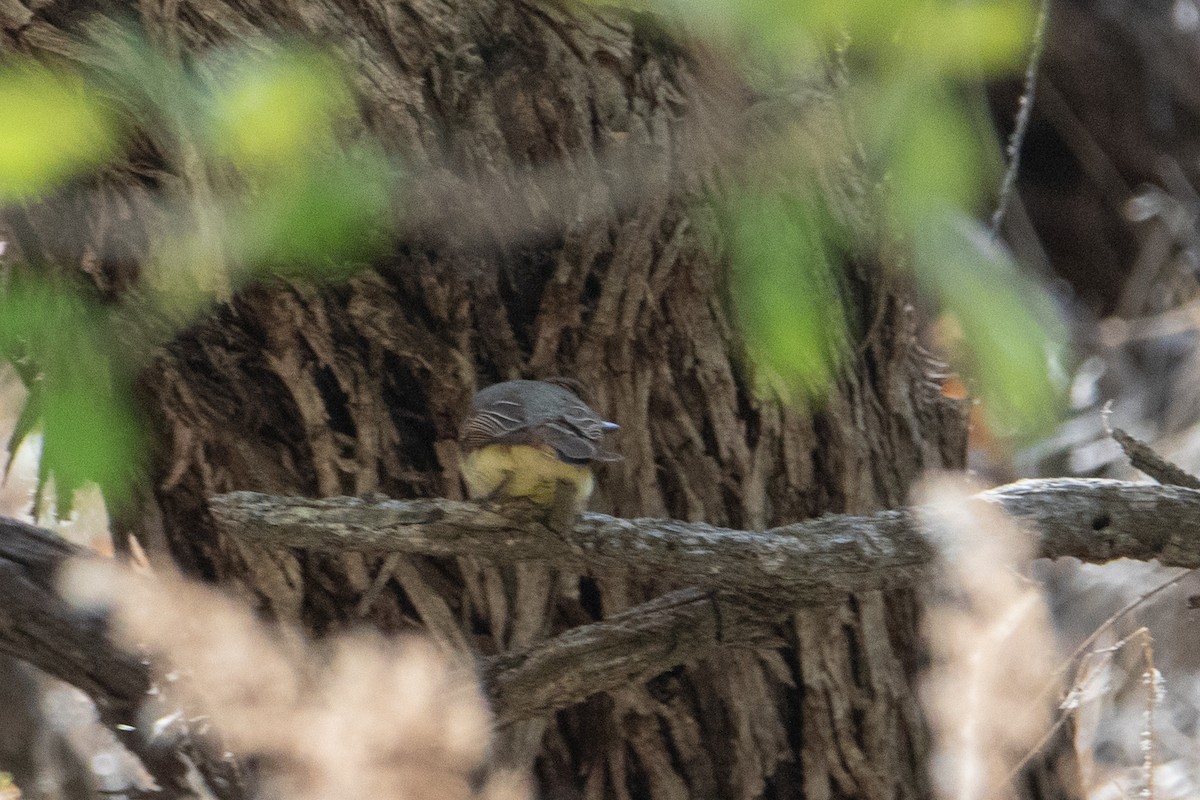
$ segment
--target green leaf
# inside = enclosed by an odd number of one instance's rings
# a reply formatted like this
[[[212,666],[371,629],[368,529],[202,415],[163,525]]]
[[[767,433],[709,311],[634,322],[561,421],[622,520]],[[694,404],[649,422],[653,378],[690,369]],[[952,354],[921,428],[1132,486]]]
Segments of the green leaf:
[[[844,44],[894,63],[914,63],[943,75],[978,77],[1005,73],[1017,65],[1031,42],[1035,16],[1028,0],[989,0],[985,2],[963,2],[956,0],[701,0],[621,0],[620,7],[656,13],[669,20],[674,19],[708,39],[732,46],[742,55],[765,52],[781,62],[800,63],[824,49]]]
[[[890,168],[892,208],[905,226],[916,226],[934,210],[948,207],[971,208],[980,194],[983,154],[978,136],[966,120],[960,107],[949,100],[934,82],[905,82],[897,86],[890,101],[876,104],[872,120],[873,126],[883,140],[879,145]]]
[[[384,243],[380,234],[391,209],[391,197],[399,177],[398,172],[382,155],[371,151],[360,151],[352,157],[309,162],[304,169],[265,176],[258,188],[247,197],[244,209],[228,222],[233,241],[240,250],[240,255],[246,262],[277,272],[312,271],[313,265],[327,269],[346,265],[348,260],[361,259],[375,252]]]
[[[6,478],[19,448],[23,444],[27,437],[38,431],[41,417],[40,394],[32,391],[27,391],[25,401],[21,408],[12,432],[5,447],[8,457],[3,477]]]
[[[141,431],[132,408],[127,375],[117,372],[112,361],[113,344],[99,313],[72,292],[34,283],[10,288],[0,296],[0,358],[19,362],[29,393],[19,427],[23,436],[40,428],[42,435],[41,478],[53,475],[60,513],[68,513],[74,491],[88,482],[98,483],[110,504],[118,504],[126,498],[139,463]]]
[[[67,178],[97,166],[112,154],[116,146],[117,130],[114,119],[79,78],[68,73],[52,71],[31,62],[8,62],[0,72],[0,201],[20,200],[35,196]]]
[[[739,16],[752,21],[774,37],[795,36],[801,29],[831,46],[846,40],[854,47],[883,56],[895,64],[912,64],[941,75],[993,75],[1012,70],[1027,50],[1033,34],[1035,16],[1028,0],[993,0],[986,2],[911,0],[902,3],[891,0],[798,0],[792,3],[765,1],[735,3]]]
[[[136,444],[140,438],[140,430],[127,398],[117,397],[111,387],[111,380],[107,374],[105,354],[94,352],[97,360],[90,369],[77,362],[69,371],[57,370],[43,388],[43,435],[42,462],[54,477],[60,511],[69,513],[70,499],[78,488],[93,481],[101,487],[107,502],[116,506],[126,498],[138,456]]]
[[[848,337],[841,299],[830,261],[831,235],[837,228],[822,207],[813,201],[770,194],[742,196],[727,208],[733,247],[734,303],[752,353],[786,396],[818,397],[826,391],[835,376]]]
[[[1033,38],[1036,18],[1030,3],[1011,0],[1001,0],[992,2],[967,3],[963,2],[916,4],[908,26],[911,34],[900,39],[900,49],[925,65],[947,75],[957,75],[973,78],[1006,74],[1018,67]]]
[[[896,2],[888,0],[800,0],[794,4],[799,18],[825,40],[832,41],[848,37],[851,43],[875,49],[885,46],[895,37],[897,31],[910,16],[915,4],[911,2]]]
[[[334,124],[353,110],[350,94],[340,72],[332,60],[309,49],[290,48],[273,50],[270,54],[240,57],[219,79],[219,90],[213,96],[209,138],[214,150],[226,156],[241,167],[277,170],[303,167],[304,160],[331,149],[334,141]]]

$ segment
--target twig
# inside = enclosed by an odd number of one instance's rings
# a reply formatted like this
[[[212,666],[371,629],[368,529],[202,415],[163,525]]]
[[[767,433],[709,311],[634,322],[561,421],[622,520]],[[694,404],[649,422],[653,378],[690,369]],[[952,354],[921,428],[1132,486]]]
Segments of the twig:
[[[1139,743],[1143,758],[1142,768],[1143,776],[1143,785],[1137,795],[1155,800],[1155,778],[1156,742],[1154,733],[1155,713],[1160,700],[1162,678],[1154,663],[1152,639],[1147,629],[1143,637],[1142,653],[1144,662],[1142,683],[1146,690],[1146,703],[1143,716],[1144,724],[1139,733]]]
[[[1072,653],[1055,672],[1050,681],[1038,694],[1035,703],[1043,702],[1058,683],[1066,669],[1086,653],[1105,631],[1109,630],[1118,621],[1154,596],[1194,574],[1196,570],[1182,571],[1139,596],[1111,615],[1088,636]],[[1061,707],[1058,717],[1038,742],[1030,748],[1009,773],[1005,783],[1011,783],[1062,727],[1070,716],[1071,708]],[[1072,691],[1076,691],[1080,683],[1077,672]],[[1131,637],[1127,637],[1113,647],[1123,646]],[[1146,629],[1140,629],[1135,635]]]
[[[1180,486],[1200,490],[1200,480],[1155,452],[1148,444],[1133,437],[1120,428],[1113,428],[1108,431],[1113,439],[1118,442],[1134,467],[1160,483],[1166,485]]]
[[[1028,128],[1037,90],[1037,75],[1044,52],[1049,13],[1050,0],[1041,0],[1035,27],[1031,51],[1024,78],[1024,85],[1012,131],[1006,149],[1009,160],[998,194],[997,206],[991,218],[992,238],[998,239],[1019,172],[1020,162],[1020,153]]]
[[[1113,614],[1099,626],[1079,645],[1055,676],[1059,677],[1069,664],[1074,662],[1094,644],[1103,633],[1112,627],[1115,623],[1151,598],[1195,573],[1195,569],[1182,572],[1161,583],[1149,591],[1137,597]]]

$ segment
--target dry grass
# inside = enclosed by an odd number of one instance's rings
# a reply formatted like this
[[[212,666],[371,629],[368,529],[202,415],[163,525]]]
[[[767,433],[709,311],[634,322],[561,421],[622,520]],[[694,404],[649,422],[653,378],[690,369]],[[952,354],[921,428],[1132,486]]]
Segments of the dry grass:
[[[968,498],[974,489],[942,479],[925,486],[922,501],[932,509],[922,520],[939,543],[942,559],[941,586],[925,617],[925,632],[933,662],[921,689],[936,741],[930,769],[938,797],[968,800],[1017,796],[1009,779],[1014,769],[1051,726],[1050,704],[1038,699],[1056,667],[1054,638],[1047,609],[1039,588],[1022,574],[1031,556],[1029,539],[996,509]]]
[[[1031,555],[1029,539],[994,508],[968,499],[974,489],[943,479],[926,487],[922,501],[934,509],[923,520],[940,545],[943,566],[941,580],[926,615],[925,630],[933,662],[921,691],[936,739],[931,769],[938,797],[960,799],[1021,797],[1014,779],[1069,722],[1073,722],[1082,788],[1091,800],[1113,800],[1130,797],[1170,800],[1195,797],[1198,784],[1194,772],[1196,733],[1178,730],[1172,720],[1184,706],[1178,697],[1166,705],[1166,682],[1155,661],[1155,647],[1149,628],[1131,625],[1131,616],[1150,600],[1160,601],[1190,576],[1178,573],[1141,592],[1098,623],[1072,654],[1059,656],[1041,586],[1025,578]]]
[[[160,681],[161,701],[145,728],[166,733],[175,726],[216,734],[233,753],[254,756],[261,766],[264,795],[314,800],[354,797],[386,797],[398,800],[450,800],[469,797],[518,798],[527,794],[521,778],[495,777],[483,788],[476,786],[486,764],[491,720],[473,675],[423,639],[388,640],[364,633],[331,638],[318,644],[307,642],[297,633],[267,629],[245,607],[211,589],[175,578],[140,575],[107,564],[79,564],[64,579],[64,592],[77,603],[112,607],[116,638],[126,646],[151,654],[156,662],[177,666]]]

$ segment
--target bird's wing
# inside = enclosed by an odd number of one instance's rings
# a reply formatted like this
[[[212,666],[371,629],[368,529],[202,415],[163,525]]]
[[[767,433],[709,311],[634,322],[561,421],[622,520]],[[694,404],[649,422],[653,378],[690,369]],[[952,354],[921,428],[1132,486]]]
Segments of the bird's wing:
[[[556,421],[540,424],[534,431],[537,438],[553,449],[560,459],[569,463],[585,464],[595,459],[597,450],[597,443],[583,436],[570,426]]]
[[[462,442],[469,449],[476,449],[491,444],[502,443],[515,444],[528,443],[529,428],[522,405],[518,402],[506,400],[497,400],[490,403],[484,408],[478,409],[464,424],[462,432]]]

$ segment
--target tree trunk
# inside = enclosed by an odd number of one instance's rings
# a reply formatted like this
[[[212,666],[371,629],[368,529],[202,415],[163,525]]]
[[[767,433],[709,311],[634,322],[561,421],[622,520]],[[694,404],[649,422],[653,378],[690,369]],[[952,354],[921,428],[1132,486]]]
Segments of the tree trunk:
[[[333,45],[351,67],[367,129],[432,183],[451,187],[459,208],[429,213],[369,270],[332,287],[281,281],[246,290],[170,342],[143,375],[144,406],[157,431],[152,493],[131,522],[132,531],[191,573],[242,594],[265,613],[319,635],[362,623],[357,608],[380,571],[382,558],[253,550],[214,532],[205,498],[236,489],[325,496],[380,491],[393,497],[461,496],[456,435],[473,391],[499,379],[569,375],[591,388],[593,406],[623,426],[617,445],[625,460],[602,469],[593,508],[621,516],[667,516],[756,529],[831,512],[863,512],[900,505],[923,470],[963,466],[966,417],[932,382],[914,338],[913,312],[875,245],[863,244],[844,265],[841,291],[852,325],[849,360],[823,406],[806,411],[759,391],[730,306],[728,261],[705,201],[729,187],[725,167],[753,109],[719,66],[673,47],[643,19],[508,0],[368,3],[182,0],[139,4],[148,29],[185,52],[246,39],[258,31],[300,33]],[[532,763],[544,796],[555,798],[918,798],[931,794],[923,769],[928,739],[913,689],[921,657],[913,594],[851,596],[837,608],[795,614],[771,650],[729,650],[544,719],[502,730],[499,751],[510,764]],[[496,653],[616,612],[675,587],[640,583],[618,575],[558,575],[535,563],[504,569],[472,560],[411,559],[365,611],[366,622],[386,632],[458,625],[482,654]],[[110,176],[88,215],[92,240],[151,241],[156,233],[131,171]],[[29,225],[43,251],[83,269],[117,295],[133,280],[127,262],[85,266],[85,244],[105,253],[105,241],[66,242],[35,209]],[[73,52],[55,36],[78,12],[52,3],[5,30],[19,50]],[[863,175],[850,165],[825,186],[865,242],[877,242]],[[118,201],[136,210],[122,219],[103,206]],[[202,177],[176,175],[186,193]],[[414,203],[436,211],[439,194]]]

